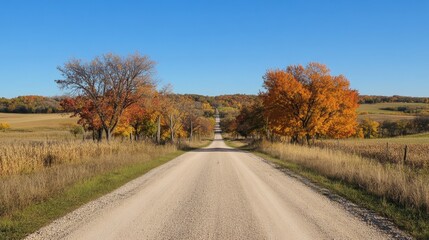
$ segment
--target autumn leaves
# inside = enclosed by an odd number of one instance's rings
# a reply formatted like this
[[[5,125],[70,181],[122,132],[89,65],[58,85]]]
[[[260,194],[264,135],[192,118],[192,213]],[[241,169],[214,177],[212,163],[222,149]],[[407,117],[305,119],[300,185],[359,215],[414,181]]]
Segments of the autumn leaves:
[[[343,75],[335,76],[330,75],[329,69],[324,65],[317,63],[310,63],[306,67],[300,66],[290,66],[285,70],[271,70],[266,73],[264,77],[264,87],[267,91],[261,94],[266,122],[271,133],[290,137],[291,142],[308,142],[315,137],[345,138],[355,134],[357,123],[357,117],[356,110],[358,106],[358,95],[357,91],[350,89],[349,81]]]
[[[70,112],[79,117],[79,123],[87,130],[93,132],[93,138],[100,140],[104,137],[109,141],[113,135],[120,135],[137,139],[152,139],[159,143],[167,141],[176,142],[177,139],[188,137],[192,138],[194,132],[201,136],[212,134],[215,119],[209,119],[204,106],[200,106],[189,97],[176,95],[167,90],[158,91],[152,77],[154,69],[154,63],[148,57],[137,54],[122,57],[111,54],[107,54],[88,62],[83,62],[79,60],[72,60],[58,68],[64,78],[56,81],[60,87],[71,91],[75,96],[63,100],[61,105],[66,112]],[[209,110],[214,112],[214,108]]]

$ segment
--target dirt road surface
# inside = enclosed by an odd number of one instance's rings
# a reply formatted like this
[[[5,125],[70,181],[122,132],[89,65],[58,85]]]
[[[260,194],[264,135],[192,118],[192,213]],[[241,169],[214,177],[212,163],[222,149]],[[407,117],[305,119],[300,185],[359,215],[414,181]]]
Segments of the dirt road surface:
[[[215,139],[209,147],[187,153],[155,169],[106,196],[90,203],[30,235],[27,239],[244,239],[377,239],[406,238],[398,233],[372,223],[370,220],[361,218],[336,201],[331,199],[298,179],[278,170],[254,155],[227,147],[219,134],[216,134]]]

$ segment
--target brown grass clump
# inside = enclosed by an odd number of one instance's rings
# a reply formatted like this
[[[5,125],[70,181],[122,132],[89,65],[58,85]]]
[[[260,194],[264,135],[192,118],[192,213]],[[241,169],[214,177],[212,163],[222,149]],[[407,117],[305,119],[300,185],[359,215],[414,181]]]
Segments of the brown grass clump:
[[[415,170],[402,164],[385,164],[356,155],[326,148],[324,149],[316,147],[308,148],[310,147],[279,143],[273,143],[263,142],[260,147],[262,151],[282,160],[296,163],[304,167],[315,171],[320,174],[330,178],[339,179],[358,186],[369,192],[378,196],[387,198],[405,205],[417,208],[424,208],[429,213],[429,177],[425,172]]]

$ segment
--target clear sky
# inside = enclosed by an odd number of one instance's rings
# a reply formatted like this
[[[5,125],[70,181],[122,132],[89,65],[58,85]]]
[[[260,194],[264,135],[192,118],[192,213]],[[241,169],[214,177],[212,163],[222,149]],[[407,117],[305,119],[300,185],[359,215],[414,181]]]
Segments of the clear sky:
[[[163,84],[172,83],[175,92],[214,95],[234,93],[256,94],[261,89],[262,77],[268,68],[282,68],[292,64],[304,64],[315,61],[327,64],[334,74],[344,74],[361,94],[429,96],[429,0],[387,0],[355,1],[341,0],[298,1],[248,0],[244,1],[222,0],[179,1],[77,0],[52,0],[24,1],[0,1],[0,96],[7,97],[32,94],[50,96],[63,94],[53,81],[61,77],[56,67],[73,57],[89,60],[98,55],[109,52],[124,55],[138,51],[157,62],[157,79]]]

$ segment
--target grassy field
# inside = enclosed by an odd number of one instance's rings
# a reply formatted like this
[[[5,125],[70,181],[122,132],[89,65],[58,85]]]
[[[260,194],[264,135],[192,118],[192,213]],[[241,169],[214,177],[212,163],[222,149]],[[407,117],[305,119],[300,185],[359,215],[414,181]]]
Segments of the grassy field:
[[[382,122],[387,120],[392,121],[409,120],[413,120],[416,116],[421,115],[429,115],[429,104],[421,103],[379,103],[375,104],[361,104],[358,109],[358,120],[361,121],[366,118],[369,118],[378,122]]]
[[[429,104],[421,103],[398,103],[394,102],[396,103],[387,103],[365,104],[361,104],[359,107],[358,112],[360,113],[377,114],[400,115],[415,115],[412,113],[405,113],[400,111],[388,110],[390,109],[394,109],[400,107],[406,107],[414,109],[418,108],[419,109],[429,109]]]
[[[361,115],[363,114],[358,115],[358,121],[362,121],[367,118],[381,123],[387,120],[390,121],[410,120],[412,120],[416,118],[416,116],[411,115],[407,115],[401,114],[398,112],[393,112],[390,114],[367,114]]]

